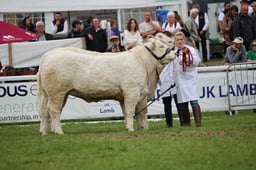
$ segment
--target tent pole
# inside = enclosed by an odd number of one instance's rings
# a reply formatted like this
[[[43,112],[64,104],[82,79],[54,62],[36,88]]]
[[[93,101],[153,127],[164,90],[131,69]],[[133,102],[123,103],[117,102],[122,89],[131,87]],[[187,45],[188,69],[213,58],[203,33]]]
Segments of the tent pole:
[[[82,48],[85,49],[86,49],[86,41],[85,37],[83,37],[81,38],[82,42]]]
[[[9,66],[13,66],[13,61],[12,48],[12,44],[10,43],[8,43],[8,50],[9,62]]]

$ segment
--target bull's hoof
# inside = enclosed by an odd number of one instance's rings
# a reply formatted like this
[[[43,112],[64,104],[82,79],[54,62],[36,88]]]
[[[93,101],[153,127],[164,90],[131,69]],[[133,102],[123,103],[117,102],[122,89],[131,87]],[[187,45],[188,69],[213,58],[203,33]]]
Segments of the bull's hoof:
[[[128,128],[128,130],[127,128],[128,132],[133,132],[134,130],[134,128]]]
[[[40,132],[41,134],[41,136],[46,136],[47,134],[47,132]]]
[[[59,135],[63,135],[65,133],[61,132],[54,132],[54,134]]]
[[[150,128],[146,127],[140,126],[142,127],[138,127],[138,130],[148,130]]]

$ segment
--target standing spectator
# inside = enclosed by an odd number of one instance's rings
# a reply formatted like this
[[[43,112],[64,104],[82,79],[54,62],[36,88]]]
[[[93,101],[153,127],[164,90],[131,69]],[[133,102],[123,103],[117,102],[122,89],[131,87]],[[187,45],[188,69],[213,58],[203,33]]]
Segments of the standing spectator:
[[[181,27],[179,22],[176,22],[175,15],[175,13],[171,11],[167,13],[167,20],[164,24],[163,22],[162,28],[166,31],[163,33],[166,33],[173,41],[174,39],[174,35],[181,30]]]
[[[72,29],[68,34],[68,38],[74,38],[81,37],[81,27],[82,23],[78,20],[74,20],[72,23]]]
[[[161,84],[160,85],[160,94],[163,94],[161,97],[164,105],[165,118],[166,122],[166,125],[169,129],[169,127],[173,127],[173,123],[172,108],[172,99],[174,99],[179,117],[181,116],[181,113],[180,113],[177,101],[176,88],[174,85],[174,79],[173,75],[174,71],[174,64],[175,63],[171,62],[166,66],[165,66],[159,77],[160,79]],[[164,94],[163,93],[170,87],[173,86],[169,91]],[[181,117],[180,119],[180,123],[182,126]]]
[[[238,13],[238,7],[236,5],[232,5],[232,6],[229,11],[226,15],[223,20],[223,27],[222,25],[223,31],[222,29],[224,40],[225,38],[225,44],[224,44],[225,46],[224,47],[226,51],[226,48],[232,44],[233,38],[233,33],[232,24],[235,18],[237,17]]]
[[[183,32],[186,38],[186,42],[188,46],[189,45],[195,48],[196,46],[196,45],[186,25],[183,21],[181,17],[176,10],[175,12],[174,10],[176,22],[178,22],[180,24],[181,28],[181,32]]]
[[[252,41],[251,46],[252,50],[248,51],[247,56],[247,62],[253,62],[251,61],[256,62],[256,39]]]
[[[231,7],[231,5],[230,1],[228,1],[224,3],[224,11],[220,12],[219,17],[218,15],[218,20],[219,32],[222,37],[223,33],[223,20],[226,14],[227,14]]]
[[[252,16],[256,16],[256,1],[252,3],[251,4],[252,9],[253,8]]]
[[[222,65],[228,65],[234,63],[245,62],[246,60],[246,50],[244,44],[243,46],[243,42],[244,42],[242,37],[236,37],[233,42],[233,44],[229,46],[226,50],[226,55],[225,53],[224,59],[222,63]]]
[[[198,26],[198,33],[200,37],[201,41],[202,53],[203,61],[206,62],[208,61],[207,42],[206,44],[207,37],[207,33],[209,26],[209,21],[208,14],[205,12],[201,10],[200,9],[200,5],[198,4],[196,4],[192,7],[198,9],[199,13],[195,20]]]
[[[0,62],[0,74],[2,69],[3,67],[2,66],[1,59]]]
[[[114,36],[115,35],[119,37],[119,44],[120,42],[119,46],[121,46],[121,38],[119,29],[117,28],[116,21],[114,19],[110,18],[107,20],[107,26],[106,30],[108,35],[109,43],[109,48],[111,43],[110,42],[111,35],[112,36]]]
[[[199,12],[198,9],[194,8],[193,7],[190,11],[190,15],[185,22],[186,26],[187,27],[189,32],[190,32],[190,34],[192,37],[196,45],[196,48],[199,49],[199,43],[201,40],[198,34],[198,27],[195,21],[195,19],[197,16]]]
[[[152,18],[152,12],[150,10],[146,10],[144,14],[145,21],[139,24],[139,30],[144,41],[146,40],[148,35],[153,35],[158,32],[162,32],[165,30],[161,28],[158,22],[159,21],[153,21]]]
[[[107,20],[110,24],[111,32],[111,36],[116,35],[120,38],[120,32],[117,27],[116,25],[116,21],[113,19],[111,18]]]
[[[28,17],[25,17],[19,25],[19,27],[24,29],[35,33],[35,27],[31,22],[30,16],[26,16]]]
[[[254,37],[255,35],[255,39],[256,37],[256,1],[251,4],[251,5],[253,9],[253,12],[251,16],[252,16],[252,17],[254,28],[253,27],[254,31],[253,32],[255,33]]]
[[[94,17],[92,21],[92,26],[86,29],[85,32],[86,41],[87,49],[88,50],[100,52],[106,52],[108,44],[107,34],[105,30],[104,30],[99,27],[99,23],[98,18]]]
[[[39,41],[52,40],[52,35],[45,32],[45,27],[44,22],[40,21],[37,21],[36,24],[36,33],[40,35],[40,36],[37,41]]]
[[[66,19],[65,21],[62,17],[62,16],[61,12],[56,12],[55,15],[55,19],[52,21],[51,26],[51,30],[53,34],[67,34],[68,32],[68,24]]]
[[[251,1],[249,0],[240,0],[240,6],[244,5],[242,4],[248,5],[248,15],[251,16],[253,12],[253,8],[248,1]]]
[[[84,32],[81,34],[84,34],[86,30],[92,27],[92,20],[96,17],[92,16],[88,16],[88,17],[84,23],[83,22],[84,28],[82,32]]]
[[[249,51],[251,48],[250,43],[251,45],[252,39],[253,41],[255,35],[254,31],[253,33],[254,29],[252,17],[248,15],[248,4],[242,4],[240,11],[240,13],[235,19],[232,24],[233,36],[234,37],[242,37],[244,41],[244,44],[246,48],[246,51]]]
[[[182,124],[190,126],[190,118],[188,106],[188,101],[191,104],[195,120],[196,126],[201,126],[201,111],[200,106],[198,102],[199,97],[198,88],[199,84],[198,83],[198,75],[196,67],[200,62],[200,58],[196,49],[190,46],[186,45],[185,44],[186,39],[184,33],[180,32],[179,32],[175,34],[175,46],[177,49],[177,57],[174,61],[174,71],[175,75],[174,78],[175,78],[174,82],[176,83],[177,97],[179,105],[179,108],[181,112]]]
[[[128,22],[126,28],[123,33],[123,38],[124,38],[123,40],[125,49],[128,50],[132,48],[137,45],[137,44],[142,42],[142,38],[138,29],[138,24],[136,20],[137,19],[131,18]]]

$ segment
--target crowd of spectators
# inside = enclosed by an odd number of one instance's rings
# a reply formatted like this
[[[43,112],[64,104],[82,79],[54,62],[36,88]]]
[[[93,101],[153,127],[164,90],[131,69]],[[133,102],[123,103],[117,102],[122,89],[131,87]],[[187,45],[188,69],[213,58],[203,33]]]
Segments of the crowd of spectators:
[[[219,25],[220,33],[223,37],[225,41],[225,54],[224,59],[222,63],[224,65],[228,65],[234,63],[244,62],[248,61],[252,62],[256,60],[249,59],[252,55],[254,59],[256,54],[253,45],[255,41],[256,37],[256,1],[249,5],[247,1],[241,0],[240,3],[240,9],[237,5],[232,5],[231,2],[225,2],[224,6],[225,10],[219,15]]]
[[[55,39],[59,37],[70,38],[85,37],[87,50],[102,52],[118,52],[128,50],[140,43],[147,40],[148,35],[154,35],[158,32],[162,32],[169,36],[173,40],[175,34],[180,31],[183,32],[186,37],[186,43],[191,46],[197,48],[199,51],[199,44],[201,44],[202,56],[201,56],[203,63],[208,61],[207,55],[206,36],[209,25],[209,19],[206,11],[202,11],[199,4],[194,4],[187,18],[183,21],[177,11],[171,11],[167,13],[167,21],[160,25],[159,25],[158,21],[153,21],[152,11],[148,10],[144,11],[144,21],[139,24],[135,18],[131,18],[128,22],[126,27],[121,36],[119,29],[116,26],[116,22],[112,18],[100,21],[96,16],[89,16],[86,21],[81,21],[76,19],[71,22],[72,27],[69,32],[68,20],[63,18],[61,12],[55,12],[54,19],[51,23],[51,33],[45,33],[45,25],[43,21],[39,21],[34,24],[31,21],[30,17],[25,17],[19,25],[22,28],[36,33],[40,35],[37,41],[42,41]],[[224,10],[219,14],[218,19],[219,33],[224,39],[224,44],[225,55],[222,64],[227,65],[235,62],[254,61],[255,57],[255,48],[253,42],[255,42],[256,36],[256,1],[249,5],[247,1],[241,0],[240,7],[233,5],[229,2],[224,2]],[[251,58],[247,60],[246,55],[250,55]],[[238,61],[237,56],[241,56]]]

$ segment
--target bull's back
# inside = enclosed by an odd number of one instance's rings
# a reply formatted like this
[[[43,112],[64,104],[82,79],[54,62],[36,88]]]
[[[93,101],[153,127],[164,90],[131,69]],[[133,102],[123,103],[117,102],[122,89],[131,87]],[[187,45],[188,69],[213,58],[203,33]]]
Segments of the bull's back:
[[[42,83],[46,90],[50,93],[56,93],[61,90],[65,92],[69,92],[71,91],[76,93],[85,95],[94,96],[100,94],[108,96],[111,95],[115,95],[119,94],[123,90],[122,87],[129,84],[123,81],[129,81],[126,77],[131,69],[127,64],[128,63],[135,68],[136,62],[131,64],[132,58],[129,53],[122,53],[118,54],[104,53],[87,52],[84,50],[73,48],[60,48],[51,51],[47,53],[43,57],[40,67],[40,74],[42,78]],[[124,61],[127,65],[122,64]],[[99,96],[102,98],[105,96]],[[129,62],[126,61],[127,58]],[[140,73],[136,73],[137,75]]]

